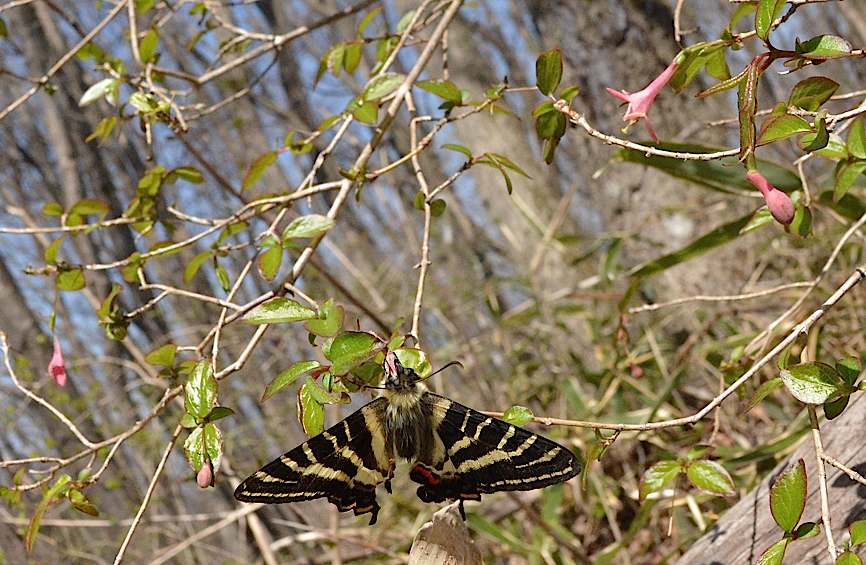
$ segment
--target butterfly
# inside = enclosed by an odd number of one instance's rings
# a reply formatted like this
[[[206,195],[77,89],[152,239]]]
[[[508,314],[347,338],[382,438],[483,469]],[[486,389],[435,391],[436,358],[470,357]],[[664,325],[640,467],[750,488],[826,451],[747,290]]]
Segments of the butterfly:
[[[581,472],[582,463],[578,456],[559,444],[527,430],[481,413],[447,398],[428,391],[415,370],[402,365],[394,352],[388,352],[383,363],[385,378],[385,393],[328,429],[264,466],[240,483],[234,493],[236,499],[246,502],[281,503],[326,498],[341,511],[353,511],[355,515],[371,514],[370,525],[375,524],[380,507],[376,498],[376,488],[383,483],[389,494],[397,457],[411,462],[410,479],[419,484],[416,496],[428,503],[459,500],[462,515],[464,500],[480,500],[482,494],[504,491],[522,491],[535,489],[566,481]]]

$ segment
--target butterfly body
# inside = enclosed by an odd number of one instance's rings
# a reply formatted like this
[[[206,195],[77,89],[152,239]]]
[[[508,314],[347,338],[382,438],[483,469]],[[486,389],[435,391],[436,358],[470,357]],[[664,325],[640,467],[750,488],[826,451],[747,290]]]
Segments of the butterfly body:
[[[571,451],[543,437],[495,418],[489,417],[440,395],[429,392],[413,369],[402,366],[392,352],[385,359],[386,389],[383,396],[372,401],[345,419],[263,467],[239,484],[234,496],[241,501],[277,503],[326,497],[342,511],[354,510],[355,515],[372,513],[370,524],[375,523],[379,508],[375,494],[376,487],[383,483],[389,492],[397,458],[413,463],[409,478],[420,484],[416,493],[423,502],[441,502],[447,500],[479,500],[481,494],[507,490],[530,490],[567,480],[580,472],[581,462]]]

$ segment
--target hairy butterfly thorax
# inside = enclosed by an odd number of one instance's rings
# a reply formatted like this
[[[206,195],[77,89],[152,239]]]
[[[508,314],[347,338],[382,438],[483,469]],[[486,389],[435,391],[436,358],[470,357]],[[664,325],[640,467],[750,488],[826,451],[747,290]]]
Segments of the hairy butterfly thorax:
[[[429,392],[413,368],[403,366],[392,351],[384,359],[385,387],[384,394],[333,426],[263,467],[240,483],[234,496],[241,501],[279,503],[326,497],[342,511],[353,510],[356,515],[371,513],[370,525],[376,522],[379,507],[375,493],[377,485],[384,484],[388,493],[397,458],[411,462],[410,478],[420,484],[416,493],[423,502],[462,501],[479,500],[482,493],[515,490],[531,490],[568,480],[580,472],[582,464],[575,454],[555,442],[499,419],[487,416],[442,396]]]

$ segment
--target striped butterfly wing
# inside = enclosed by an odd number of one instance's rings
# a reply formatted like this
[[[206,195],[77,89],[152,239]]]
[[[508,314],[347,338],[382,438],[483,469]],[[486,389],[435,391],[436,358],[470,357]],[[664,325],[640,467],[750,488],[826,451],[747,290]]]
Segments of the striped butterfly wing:
[[[434,426],[443,448],[444,454],[429,461],[418,461],[409,476],[422,485],[418,490],[418,495],[424,502],[439,502],[447,499],[476,500],[484,493],[519,490],[531,490],[566,481],[579,473],[583,467],[580,459],[571,451],[555,442],[499,419],[486,416],[477,411],[438,395],[427,393],[423,400],[430,403]]]
[[[384,415],[388,402],[382,397],[369,403],[340,422],[264,466],[240,483],[233,494],[237,500],[248,502],[281,503],[315,499],[325,497],[341,511],[353,510],[355,515],[372,514],[370,524],[375,524],[379,508],[374,489],[384,482],[389,492],[394,465],[391,446],[387,444],[384,426]]]

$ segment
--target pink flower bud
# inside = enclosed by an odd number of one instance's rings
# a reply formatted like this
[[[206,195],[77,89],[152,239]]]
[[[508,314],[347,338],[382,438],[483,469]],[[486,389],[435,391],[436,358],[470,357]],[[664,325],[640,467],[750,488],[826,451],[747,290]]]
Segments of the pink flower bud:
[[[54,344],[53,355],[48,365],[48,371],[58,386],[64,387],[67,379],[67,374],[61,346],[59,339],[55,335],[54,340]]]
[[[746,175],[747,180],[757,188],[762,194],[772,216],[780,223],[786,225],[790,224],[793,220],[795,211],[793,204],[789,196],[775,187],[758,171],[753,169],[748,171]]]
[[[214,482],[213,471],[210,461],[206,460],[199,471],[196,478],[197,484],[200,488],[204,489],[213,486]]]

